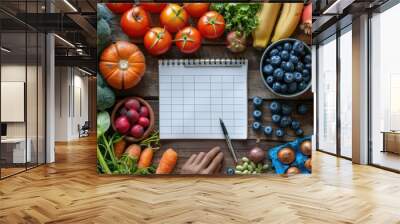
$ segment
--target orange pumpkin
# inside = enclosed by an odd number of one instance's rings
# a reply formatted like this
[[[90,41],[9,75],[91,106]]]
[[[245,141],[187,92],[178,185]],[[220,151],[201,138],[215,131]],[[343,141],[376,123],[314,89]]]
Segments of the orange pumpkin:
[[[106,48],[102,53],[100,58],[99,67],[100,72],[104,78],[110,86],[116,89],[122,90],[131,88],[138,84],[143,76],[146,68],[144,55],[136,45],[125,41],[117,41]]]

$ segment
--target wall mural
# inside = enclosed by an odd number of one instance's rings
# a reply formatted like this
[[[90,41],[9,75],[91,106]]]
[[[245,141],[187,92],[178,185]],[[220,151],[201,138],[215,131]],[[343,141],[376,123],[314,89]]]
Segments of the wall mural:
[[[311,90],[311,4],[295,3],[178,3],[157,3],[106,3],[97,5],[97,38],[98,50],[97,101],[97,143],[98,172],[102,174],[151,175],[157,174],[210,175],[311,174],[311,136],[313,132],[313,94]]]

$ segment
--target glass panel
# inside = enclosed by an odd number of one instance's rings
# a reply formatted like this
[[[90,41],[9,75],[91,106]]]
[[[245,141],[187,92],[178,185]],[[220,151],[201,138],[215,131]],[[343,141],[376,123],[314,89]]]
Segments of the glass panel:
[[[393,169],[400,170],[400,119],[399,101],[398,97],[400,94],[400,71],[398,55],[400,51],[400,45],[397,43],[400,38],[400,34],[397,29],[393,29],[400,20],[400,5],[398,5],[380,14],[374,15],[371,20],[372,36],[372,52],[371,57],[372,61],[371,88],[371,119],[372,123],[371,127],[372,147],[372,163]]]
[[[340,138],[341,142],[340,151],[341,149],[341,155],[350,158],[352,157],[352,31],[350,30],[340,36],[340,70],[341,68],[340,77],[340,108],[341,134]]]
[[[336,94],[336,41],[335,37],[331,37],[333,39],[326,43],[319,46],[318,51],[318,113],[319,113],[318,120],[318,138],[319,149],[328,152],[336,154]]]
[[[45,163],[45,126],[45,62],[46,58],[45,45],[45,35],[41,33],[38,36],[39,40],[38,49],[38,56],[39,60],[38,67],[38,106],[37,104],[38,110],[38,145],[38,164],[42,164]]]

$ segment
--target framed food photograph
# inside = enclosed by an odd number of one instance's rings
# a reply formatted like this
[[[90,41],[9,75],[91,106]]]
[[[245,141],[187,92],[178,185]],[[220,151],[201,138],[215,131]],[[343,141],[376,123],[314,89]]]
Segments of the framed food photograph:
[[[218,176],[310,174],[312,169],[312,136],[314,132],[314,95],[312,85],[311,20],[312,4],[308,2],[242,3],[178,3],[157,3],[136,1],[135,3],[123,2],[97,3],[97,43],[98,63],[97,88],[97,172],[106,175],[184,175],[211,175]]]

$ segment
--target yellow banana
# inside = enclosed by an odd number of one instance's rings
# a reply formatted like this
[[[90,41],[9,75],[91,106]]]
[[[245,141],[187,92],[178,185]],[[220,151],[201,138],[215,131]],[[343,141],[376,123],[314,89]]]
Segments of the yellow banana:
[[[275,42],[281,39],[287,38],[291,36],[296,29],[299,22],[301,18],[302,12],[304,5],[303,3],[284,3],[282,11],[274,32],[274,34],[272,38],[272,42]]]
[[[269,42],[271,37],[272,32],[275,25],[275,23],[278,17],[281,6],[281,3],[264,3],[261,10],[260,11],[257,15],[259,19],[259,23],[256,29],[254,30],[253,35],[253,47],[258,48],[265,48]]]

